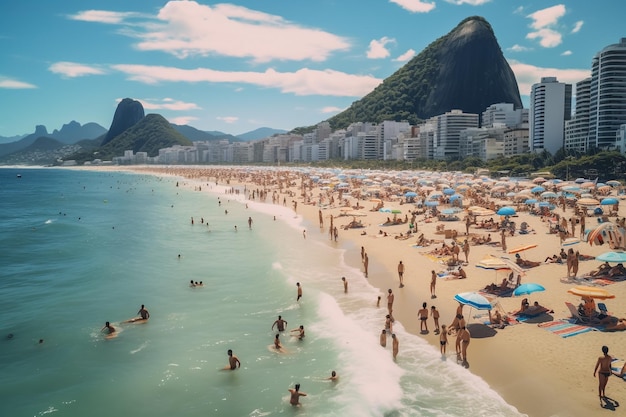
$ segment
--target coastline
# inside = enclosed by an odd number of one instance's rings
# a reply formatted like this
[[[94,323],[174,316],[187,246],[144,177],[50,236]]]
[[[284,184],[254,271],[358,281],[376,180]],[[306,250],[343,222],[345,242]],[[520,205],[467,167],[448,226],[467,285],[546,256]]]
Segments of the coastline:
[[[626,358],[626,348],[621,347],[626,339],[624,333],[609,333],[594,331],[568,338],[562,338],[531,323],[520,323],[502,329],[490,337],[473,337],[468,350],[469,371],[482,378],[508,403],[529,416],[586,416],[598,412],[597,379],[591,375],[602,345],[606,343],[615,357]],[[457,304],[452,298],[457,293],[477,290],[503,277],[491,271],[478,268],[474,265],[486,255],[510,256],[500,248],[486,245],[471,247],[466,280],[437,280],[437,298],[431,299],[429,293],[430,270],[441,271],[445,266],[425,254],[433,248],[415,248],[410,245],[415,239],[406,240],[394,239],[407,228],[399,225],[380,227],[387,214],[367,211],[373,203],[363,201],[365,216],[360,218],[366,226],[362,229],[339,230],[338,247],[347,248],[345,259],[349,265],[362,268],[358,251],[362,245],[368,254],[370,261],[368,281],[384,295],[389,287],[395,292],[394,317],[411,333],[420,335],[416,314],[422,302],[436,305],[441,314],[440,324],[450,324]],[[526,271],[523,282],[537,282],[545,286],[546,291],[529,295],[530,300],[537,300],[553,310],[554,319],[570,317],[564,302],[578,303],[578,298],[565,292],[573,285],[559,281],[565,274],[565,265],[544,264]],[[547,227],[538,217],[520,213],[516,221],[527,221],[537,234],[517,235],[507,240],[508,248],[529,244],[539,245],[523,255],[529,259],[540,260],[560,250],[560,242],[556,235],[547,233]],[[288,188],[294,197],[287,197],[287,207],[297,201],[297,211],[310,225],[318,225],[319,209],[323,212],[324,228],[319,233],[328,233],[328,223],[332,215],[337,226],[343,226],[353,218],[341,215],[339,204],[321,209],[317,204],[306,204],[297,185]],[[232,181],[225,186],[246,185],[251,189],[261,187],[251,182],[239,181],[234,174],[243,171],[244,167],[233,168],[195,167],[168,167],[191,182],[206,180],[193,177],[193,170],[223,171]],[[626,283],[620,282],[606,286],[617,298],[605,301],[610,311],[618,317],[626,317],[626,307],[621,301],[626,294]],[[153,175],[167,175],[164,167],[90,167],[89,169],[130,171]],[[617,378],[610,378],[606,393],[617,401],[626,397],[626,385]],[[444,239],[435,230],[441,222],[425,223],[418,220],[418,232],[430,238]],[[590,246],[586,243],[580,243],[575,247],[583,253],[594,256],[609,250],[606,246]],[[504,310],[509,313],[519,307],[520,297],[498,298]],[[406,265],[405,288],[398,288],[397,264],[400,259]],[[432,319],[428,318],[430,333],[419,336],[438,348],[440,338],[432,332]],[[580,276],[597,267],[599,261],[586,261],[580,263]],[[474,317],[478,312],[465,307],[464,312],[469,324],[484,320]],[[464,225],[460,222],[445,222],[447,227],[458,230],[460,239],[464,234]],[[389,234],[383,238],[378,232],[383,229]],[[469,233],[484,233],[471,229]],[[626,212],[620,207],[621,217]],[[307,232],[317,232],[316,227]],[[318,189],[311,192],[317,196]]]

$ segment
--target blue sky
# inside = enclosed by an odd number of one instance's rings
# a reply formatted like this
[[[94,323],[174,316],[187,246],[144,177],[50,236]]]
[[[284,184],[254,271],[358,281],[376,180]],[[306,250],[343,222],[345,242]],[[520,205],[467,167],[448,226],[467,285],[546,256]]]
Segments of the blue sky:
[[[96,122],[108,129],[118,102],[127,96],[142,102],[147,113],[159,113],[173,123],[190,125],[200,129],[239,134],[264,126],[288,130],[320,122],[350,106],[439,37],[445,35],[467,16],[479,15],[490,21],[500,45],[517,78],[523,102],[527,105],[530,86],[544,76],[556,76],[560,81],[574,83],[589,75],[592,57],[603,48],[625,37],[626,2],[622,0],[517,1],[507,0],[238,0],[226,3],[208,1],[106,0],[28,0],[2,2],[0,9],[0,137],[34,132],[35,124],[45,124],[49,131],[71,121]]]

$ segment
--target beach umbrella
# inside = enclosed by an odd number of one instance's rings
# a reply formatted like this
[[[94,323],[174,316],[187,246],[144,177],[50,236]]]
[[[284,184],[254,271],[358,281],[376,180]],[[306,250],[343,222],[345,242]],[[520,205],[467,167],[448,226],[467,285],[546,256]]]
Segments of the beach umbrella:
[[[525,274],[524,270],[518,265],[514,262],[508,259],[492,256],[487,256],[476,263],[476,267],[492,270],[497,270],[508,269],[512,270],[521,275],[524,276]]]
[[[442,190],[445,195],[453,195],[455,192],[455,190],[451,188],[446,188]]]
[[[569,246],[574,245],[580,243],[580,240],[576,238],[572,237],[573,238],[568,238],[563,241],[561,245],[564,246]]]
[[[613,187],[615,186],[619,186],[622,184],[619,181],[615,180],[608,180],[610,181],[606,181],[606,184]]]
[[[467,292],[463,293],[455,294],[454,299],[460,303],[474,308],[480,310],[491,310],[492,306],[489,300],[485,297],[475,292]]]
[[[599,287],[581,286],[577,286],[568,290],[567,292],[574,295],[582,297],[586,296],[591,298],[604,300],[605,299],[611,299],[616,297],[604,289]]]
[[[516,213],[515,209],[514,208],[509,206],[504,206],[506,207],[501,207],[497,212],[498,215],[506,216],[515,215]]]
[[[454,194],[449,197],[449,201],[451,202],[455,201],[459,199],[462,199],[462,196],[458,194]]]
[[[610,252],[606,252],[598,256],[594,259],[604,262],[626,263],[626,252],[620,252],[622,251],[614,252],[616,251],[612,251]]]
[[[609,197],[602,199],[603,200],[599,203],[602,205],[613,205],[618,204],[618,200],[616,198],[610,197]]]
[[[599,201],[595,199],[591,198],[582,198],[577,201],[577,204],[582,205],[588,206],[599,205]]]
[[[524,283],[519,286],[514,290],[513,295],[517,296],[524,295],[528,295],[535,292],[540,292],[545,290],[545,289],[542,285],[535,283]]]
[[[532,194],[533,193],[541,193],[545,191],[545,188],[541,186],[536,186],[531,189]]]
[[[550,191],[546,191],[542,193],[541,193],[540,197],[549,199],[552,198],[556,198],[558,197],[556,193]]]
[[[535,204],[539,201],[535,199],[526,199],[525,202],[525,204],[530,205]]]
[[[417,193],[410,191],[404,194],[405,197],[410,197],[408,198],[415,197],[417,196]]]
[[[521,246],[512,249],[508,251],[509,254],[513,254],[517,253],[530,249],[537,247],[537,244],[529,244]]]
[[[441,213],[447,215],[452,215],[457,213],[461,211],[459,208],[449,208],[441,210]]]
[[[577,184],[581,184],[586,182],[587,180],[583,178],[578,178],[573,181]]]
[[[425,201],[425,205],[431,207],[438,206],[439,204],[439,202],[435,200]]]

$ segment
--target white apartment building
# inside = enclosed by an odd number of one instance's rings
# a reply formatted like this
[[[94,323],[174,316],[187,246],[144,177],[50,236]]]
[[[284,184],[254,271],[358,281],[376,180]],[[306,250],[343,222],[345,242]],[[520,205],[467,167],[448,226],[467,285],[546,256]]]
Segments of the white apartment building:
[[[479,125],[479,118],[478,114],[465,113],[461,110],[450,110],[452,111],[433,117],[436,121],[435,133],[433,143],[433,158],[443,160],[449,158],[458,158],[460,155],[460,132],[465,129],[472,128],[477,128]]]
[[[590,91],[590,107],[589,118],[590,122],[589,135],[589,145],[604,149],[615,148],[617,135],[620,126],[626,122],[626,38],[622,38],[620,43],[609,45],[595,55],[592,61],[592,71]]]
[[[527,153],[530,151],[529,142],[529,131],[528,127],[521,127],[519,128],[509,129],[504,132],[504,144],[503,155],[506,157]]]
[[[504,132],[509,129],[503,124],[497,124],[493,127],[469,128],[460,132],[459,149],[460,158],[471,157],[477,157],[485,161],[499,157],[504,156]]]
[[[571,119],[565,123],[565,136],[564,145],[565,149],[585,152],[588,148],[590,120],[589,121],[590,109],[591,79],[590,77],[576,83],[576,99],[575,112]]]
[[[490,105],[482,114],[481,127],[492,127],[496,125],[504,125],[510,127],[514,127],[528,122],[529,113],[528,109],[515,109],[513,103],[498,103]]]
[[[571,115],[571,84],[559,83],[555,77],[542,77],[540,83],[534,84],[531,89],[529,126],[530,132],[530,150],[534,152],[541,152],[545,149],[552,154],[564,146],[564,131],[565,121],[570,119]]]

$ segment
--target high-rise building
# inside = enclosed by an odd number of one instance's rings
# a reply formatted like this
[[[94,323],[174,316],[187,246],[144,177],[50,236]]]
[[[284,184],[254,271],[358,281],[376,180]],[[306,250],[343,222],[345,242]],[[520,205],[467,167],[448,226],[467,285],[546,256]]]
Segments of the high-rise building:
[[[565,149],[584,152],[588,149],[589,131],[590,91],[591,83],[591,77],[576,83],[576,101],[575,112],[571,119],[565,123],[565,140],[564,145]]]
[[[594,146],[603,149],[615,149],[620,125],[626,123],[626,38],[622,38],[620,43],[607,46],[594,56],[592,63],[592,73],[590,89],[589,123],[589,146]]]
[[[570,119],[571,115],[571,107],[572,85],[558,82],[556,77],[542,77],[540,83],[534,84],[531,89],[530,104],[529,130],[530,150],[534,152],[539,152],[546,150],[552,154],[564,146],[564,129],[565,121]]]
[[[436,126],[433,144],[433,158],[436,159],[458,158],[460,155],[460,132],[465,129],[470,128],[477,128],[479,124],[479,118],[478,114],[464,113],[460,110],[452,110],[442,115],[435,116],[436,122]]]

